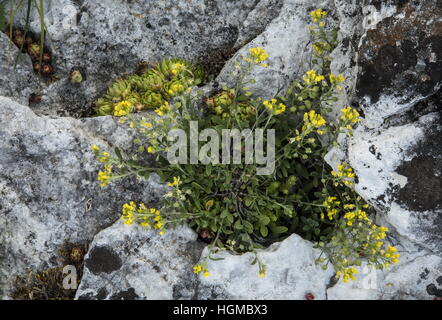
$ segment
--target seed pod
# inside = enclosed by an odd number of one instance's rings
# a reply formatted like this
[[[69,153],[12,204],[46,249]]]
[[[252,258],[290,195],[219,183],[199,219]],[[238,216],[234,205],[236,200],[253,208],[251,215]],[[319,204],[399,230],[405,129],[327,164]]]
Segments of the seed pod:
[[[78,70],[73,70],[70,74],[69,78],[71,83],[81,83],[83,81],[83,77],[80,71]]]
[[[13,35],[14,39],[16,37],[22,37],[23,35],[22,31],[18,29],[16,29],[13,31]]]
[[[54,71],[52,66],[48,64],[43,64],[42,69],[42,73],[47,76],[53,73],[53,71]]]
[[[48,65],[51,61],[51,55],[49,53],[45,52],[44,54],[43,52],[42,60],[44,63],[48,63]]]
[[[37,62],[33,64],[33,67],[35,72],[40,73],[42,69],[42,67],[40,63]]]
[[[79,262],[83,259],[84,255],[84,250],[80,247],[73,247],[70,254],[70,259],[75,262]]]
[[[30,99],[29,97],[29,102],[32,103],[40,103],[42,99],[42,96],[41,95],[31,94]]]
[[[32,60],[37,60],[40,56],[41,46],[35,42],[28,47],[28,53],[31,57]]]
[[[28,46],[32,45],[33,43],[33,38],[30,36],[26,36],[25,40],[25,44]]]
[[[21,47],[25,42],[25,38],[21,35],[16,35],[18,36],[14,36],[13,42],[19,47]]]

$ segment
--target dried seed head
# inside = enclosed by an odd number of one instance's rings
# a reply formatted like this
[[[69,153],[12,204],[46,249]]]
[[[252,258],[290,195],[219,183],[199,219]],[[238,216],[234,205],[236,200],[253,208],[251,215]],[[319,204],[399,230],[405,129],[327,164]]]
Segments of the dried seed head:
[[[54,71],[52,66],[48,64],[43,64],[42,69],[42,73],[45,75],[49,75],[53,73],[53,71]]]
[[[51,61],[51,55],[49,53],[45,52],[44,54],[43,52],[42,61],[46,63],[50,63]]]
[[[40,54],[41,46],[35,42],[28,47],[28,52],[31,57],[31,59],[35,60],[39,58]]]
[[[42,99],[42,96],[41,95],[31,94],[30,99],[29,97],[29,102],[32,103],[40,103]]]
[[[79,262],[83,259],[84,255],[84,250],[80,247],[73,247],[70,254],[70,259],[75,262]]]
[[[34,71],[38,73],[41,72],[42,68],[41,64],[37,62],[33,64]]]
[[[17,29],[13,31],[13,37],[23,36],[23,34],[21,30]]]
[[[19,35],[14,37],[13,42],[19,47],[21,47],[25,42],[25,38],[21,35]]]
[[[33,44],[33,38],[31,36],[27,36],[25,39],[25,43],[28,47],[29,46]]]
[[[69,78],[72,83],[81,83],[83,81],[83,77],[80,71],[79,70],[75,70],[73,71],[72,71]]]

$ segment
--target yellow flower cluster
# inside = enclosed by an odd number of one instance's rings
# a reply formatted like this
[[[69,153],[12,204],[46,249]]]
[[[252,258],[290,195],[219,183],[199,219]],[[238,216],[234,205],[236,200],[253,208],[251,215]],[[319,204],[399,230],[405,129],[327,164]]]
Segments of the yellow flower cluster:
[[[344,271],[343,278],[343,282],[346,283],[351,279],[351,280],[355,280],[355,274],[358,274],[358,270],[354,267],[348,267],[350,268],[345,268]],[[339,270],[336,274],[337,277],[340,277],[342,274],[341,270],[340,272]]]
[[[171,73],[174,75],[176,75],[180,73],[186,69],[185,65],[181,63],[177,62],[178,63],[174,63],[171,67]]]
[[[151,122],[142,121],[140,124],[142,124],[140,125],[148,129],[152,128],[153,126]]]
[[[386,250],[387,251],[381,251],[381,252],[385,258],[388,258],[392,263],[397,264],[399,261],[400,255],[401,254],[397,253],[397,249],[394,247],[389,245]],[[389,263],[385,263],[384,265],[388,268],[389,267]]]
[[[100,182],[100,186],[103,187],[104,187],[109,183],[112,171],[112,165],[105,165],[104,167],[104,171],[99,171],[98,174],[98,181]]]
[[[341,202],[336,200],[338,199],[337,198],[332,196],[329,196],[324,202],[323,204],[325,207],[327,211],[327,215],[329,219],[329,220],[333,220],[333,219],[338,213]],[[321,217],[322,221],[324,219],[324,215],[322,212]]]
[[[161,216],[161,212],[154,208],[148,208],[142,203],[138,206],[132,201],[123,205],[122,210],[122,215],[121,219],[123,220],[125,224],[129,225],[133,224],[137,222],[143,227],[150,229],[153,224],[154,229],[159,230],[160,235],[162,235],[166,232],[164,228],[165,224]]]
[[[310,14],[314,22],[316,23],[327,16],[327,12],[321,9],[316,9],[318,10],[311,11]]]
[[[331,84],[340,84],[345,81],[345,78],[340,74],[338,75],[330,74],[329,77]]]
[[[166,184],[170,187],[180,186],[178,185],[182,184],[182,182],[180,178],[181,177],[173,177],[173,182],[170,182]]]
[[[110,158],[110,154],[107,152],[102,152],[98,157],[97,159],[100,163],[104,163],[108,161]]]
[[[193,269],[194,273],[198,275],[201,272],[203,272],[203,276],[206,277],[208,277],[210,274],[207,268],[203,265],[197,265],[193,267]]]
[[[97,145],[93,144],[91,147],[91,149],[94,153],[98,153],[100,150],[100,149]]]
[[[370,233],[370,238],[376,240],[381,240],[385,238],[386,236],[386,232],[388,232],[388,228],[387,227],[379,226],[379,227],[373,224],[371,228],[372,230],[371,235]]]
[[[263,101],[263,104],[266,108],[267,109],[272,112],[276,115],[278,115],[286,111],[286,106],[282,103],[277,104],[277,100],[276,99],[272,99],[271,101],[267,100]]]
[[[347,162],[343,162],[343,163],[338,165],[338,172],[332,171],[331,173],[333,177],[336,177],[342,180],[345,185],[349,186],[353,185],[354,181],[355,175],[352,168],[348,166]]]
[[[154,110],[159,116],[162,116],[170,111],[170,106],[168,102],[166,101],[161,107]]]
[[[262,67],[268,67],[268,63],[263,63],[268,59],[269,55],[268,54],[264,49],[257,47],[255,48],[251,48],[249,49],[250,57],[244,57],[244,60],[249,63],[253,63],[258,65]]]
[[[358,210],[347,212],[344,216],[344,217],[347,221],[347,224],[348,226],[352,226],[357,220],[362,221],[371,222],[369,218],[368,217],[366,212],[359,209]]]
[[[174,81],[170,86],[167,91],[168,94],[172,96],[175,96],[180,93],[184,91],[185,89],[183,84],[179,81]]]
[[[325,80],[325,77],[323,75],[317,74],[315,70],[312,69],[312,70],[306,72],[306,73],[303,77],[305,83],[308,84],[315,84]]]
[[[319,41],[315,43],[314,42],[313,47],[314,49],[318,55],[322,55],[324,53],[325,47],[326,44],[322,42]]]
[[[135,216],[136,209],[137,211],[136,205],[134,202],[130,202],[123,205],[122,210],[122,215],[121,219],[123,220],[125,224],[130,225],[134,223],[136,219],[136,214]]]
[[[350,107],[350,106],[346,106],[348,107],[341,109],[342,114],[341,119],[347,123],[351,123],[353,124],[358,122],[362,119],[360,119],[360,115],[356,109]]]
[[[127,115],[131,111],[132,107],[132,104],[128,101],[122,101],[118,103],[117,103],[114,108],[114,116],[118,116],[118,117]]]
[[[264,278],[266,274],[266,268],[265,266],[261,266],[259,272],[259,277]]]
[[[327,124],[324,118],[313,110],[309,112],[304,114],[303,120],[304,122],[302,129],[305,132],[310,132],[323,126]],[[317,133],[321,135],[324,134],[324,130],[317,130]]]

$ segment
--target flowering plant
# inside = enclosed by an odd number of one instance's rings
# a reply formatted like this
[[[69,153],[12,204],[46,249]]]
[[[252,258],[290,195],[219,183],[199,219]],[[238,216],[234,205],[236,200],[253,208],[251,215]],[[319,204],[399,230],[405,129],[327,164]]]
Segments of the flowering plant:
[[[304,75],[301,81],[294,81],[285,94],[266,100],[254,96],[247,86],[255,81],[248,77],[252,68],[267,68],[269,56],[262,48],[252,48],[235,62],[236,87],[232,88],[225,87],[205,95],[196,87],[189,84],[172,99],[159,103],[153,113],[141,116],[132,113],[138,109],[130,99],[119,101],[112,107],[116,116],[121,116],[120,121],[136,129],[139,134],[134,143],[139,146],[137,155],[123,155],[119,149],[115,149],[115,157],[93,146],[94,153],[105,168],[97,175],[103,188],[112,180],[130,175],[146,178],[155,171],[171,189],[164,197],[163,209],[148,208],[143,204],[124,204],[122,218],[127,224],[138,223],[147,228],[153,227],[163,234],[167,227],[187,223],[197,231],[202,239],[209,243],[210,254],[194,267],[194,272],[208,277],[207,259],[216,259],[217,250],[228,250],[235,253],[254,251],[296,233],[313,242],[323,251],[316,261],[326,267],[331,262],[338,276],[346,282],[358,272],[354,266],[361,265],[363,258],[376,267],[382,268],[398,261],[399,255],[393,247],[384,245],[387,228],[377,226],[370,217],[370,208],[353,190],[355,174],[347,163],[340,164],[335,172],[322,160],[331,145],[335,145],[339,134],[350,135],[354,125],[360,121],[359,112],[349,106],[342,108],[340,118],[334,122],[326,122],[324,115],[342,92],[341,84],[346,80],[340,75],[331,74],[329,55],[336,45],[336,31],[327,32],[325,28],[326,11],[316,10],[311,13],[314,25],[311,29],[314,52],[313,68]],[[221,136],[226,129],[241,130],[249,128],[274,131],[274,141],[271,135],[258,139],[262,144],[274,142],[275,150],[272,172],[260,175],[258,163],[249,157],[245,163],[219,161],[212,156],[219,151],[247,156],[247,140],[252,134],[244,130],[244,139],[238,149],[216,145],[210,149],[210,162],[192,162],[192,150],[187,154],[187,142],[201,153],[207,140],[192,138],[193,124],[201,130],[208,129]],[[185,163],[169,162],[167,155],[177,152],[168,134],[177,129],[192,133],[189,140],[186,136]],[[191,73],[190,64],[171,65],[170,74],[175,75]],[[156,166],[148,168],[138,156],[147,153],[156,158]],[[265,276],[267,269],[256,253],[259,277]]]

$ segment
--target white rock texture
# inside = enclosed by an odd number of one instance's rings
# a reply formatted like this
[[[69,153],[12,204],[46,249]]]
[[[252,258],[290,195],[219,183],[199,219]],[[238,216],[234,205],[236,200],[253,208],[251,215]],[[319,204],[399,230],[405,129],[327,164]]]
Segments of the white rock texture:
[[[260,278],[258,264],[250,265],[256,256],[252,253],[240,255],[235,255],[225,252],[213,255],[214,258],[223,258],[223,260],[217,261],[208,260],[208,265],[211,275],[205,279],[201,274],[197,295],[198,299],[260,299],[299,300],[305,299],[306,294],[311,293],[317,299],[326,299],[326,289],[330,282],[334,272],[331,267],[324,271],[321,266],[315,264],[315,260],[319,257],[321,251],[313,248],[311,243],[294,234],[282,242],[273,244],[267,249],[257,251],[260,259],[267,267],[266,277]],[[202,256],[205,257],[208,253],[207,248]]]
[[[310,292],[318,299],[429,299],[442,296],[442,233],[441,66],[442,38],[440,1],[381,1],[325,0],[153,1],[48,1],[45,6],[47,27],[51,35],[57,80],[51,84],[39,83],[26,56],[13,68],[17,49],[0,33],[0,298],[10,298],[16,276],[58,265],[58,251],[65,241],[91,244],[85,262],[84,276],[76,296],[81,299],[302,299]],[[195,277],[191,267],[201,259],[202,245],[188,227],[172,231],[161,237],[136,226],[128,227],[117,221],[122,203],[132,200],[156,205],[165,188],[154,175],[147,181],[124,180],[101,191],[96,180],[97,164],[88,148],[94,143],[108,149],[130,145],[131,132],[121,128],[110,116],[78,120],[64,116],[82,117],[92,115],[93,101],[103,94],[109,84],[124,72],[132,72],[140,61],[156,61],[160,58],[180,56],[202,62],[216,79],[209,86],[232,81],[233,62],[251,47],[260,46],[270,53],[269,69],[255,68],[251,74],[259,81],[250,88],[265,98],[274,96],[310,67],[307,60],[309,11],[318,7],[331,10],[330,15],[340,21],[340,44],[333,54],[332,72],[346,75],[350,96],[339,101],[336,110],[347,104],[360,106],[365,118],[341,149],[331,151],[326,159],[333,166],[343,160],[348,161],[358,175],[357,191],[378,210],[377,221],[390,227],[392,244],[399,247],[403,257],[400,264],[387,271],[368,272],[361,270],[362,277],[353,284],[331,283],[332,269],[324,271],[313,263],[318,253],[310,243],[295,235],[262,251],[259,255],[267,265],[268,275],[259,279],[257,267],[249,265],[252,254],[237,256],[222,253],[223,261],[210,261],[211,278]],[[86,80],[81,85],[68,82],[69,71],[80,68]],[[42,103],[26,107],[31,93],[43,94]],[[39,30],[38,19],[34,16],[32,26],[33,31]]]
[[[154,175],[148,182],[130,180],[125,180],[100,190],[96,177],[99,166],[89,148],[94,143],[103,148],[110,149],[112,144],[123,148],[131,142],[131,135],[126,131],[118,127],[116,121],[110,117],[105,117],[82,120],[67,118],[52,119],[36,116],[29,108],[4,97],[0,97],[0,276],[0,297],[5,298],[10,297],[12,286],[16,276],[58,265],[58,252],[65,242],[88,244],[97,232],[113,223],[120,215],[122,203],[133,200],[156,203],[165,190],[165,185],[160,185]]]
[[[152,230],[148,231],[140,226],[127,226],[120,220],[110,227],[97,234],[91,244],[89,252],[85,258],[85,264],[84,273],[81,284],[77,292],[76,299],[109,299],[114,300],[137,299],[194,299],[197,284],[196,278],[192,271],[200,256],[203,247],[202,243],[196,241],[197,237],[196,233],[188,227],[184,227],[166,232],[163,236]]]

